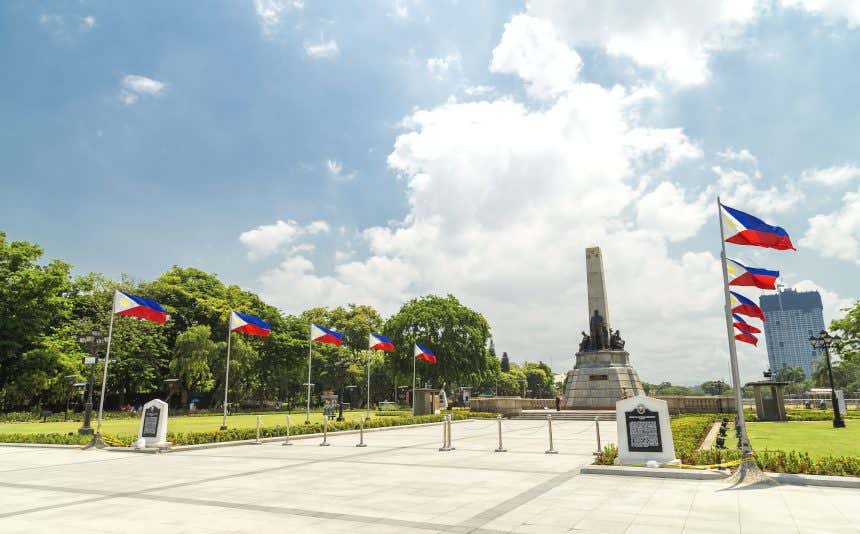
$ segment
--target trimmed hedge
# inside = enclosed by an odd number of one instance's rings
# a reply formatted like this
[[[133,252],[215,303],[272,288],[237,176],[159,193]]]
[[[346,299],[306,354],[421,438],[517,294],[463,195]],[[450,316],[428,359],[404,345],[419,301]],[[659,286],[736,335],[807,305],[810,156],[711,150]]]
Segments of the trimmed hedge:
[[[187,445],[256,439],[256,427],[247,428],[231,428],[223,431],[168,433],[167,440],[175,445]],[[91,439],[87,436],[81,436],[75,433],[64,434],[58,433],[49,434],[0,434],[0,441],[8,443],[28,443],[84,445]],[[407,416],[370,418],[365,421],[365,429],[437,422],[442,420],[443,415]],[[323,431],[322,422],[308,425],[296,424],[290,426],[290,436],[318,433]],[[452,410],[453,420],[462,420],[472,418],[496,418],[497,414],[464,410]],[[130,446],[137,437],[125,435],[117,436],[104,434],[103,439],[108,445],[119,446]],[[359,421],[355,420],[340,421],[329,421],[328,432],[359,429]],[[286,424],[260,428],[260,438],[281,437],[286,436]]]

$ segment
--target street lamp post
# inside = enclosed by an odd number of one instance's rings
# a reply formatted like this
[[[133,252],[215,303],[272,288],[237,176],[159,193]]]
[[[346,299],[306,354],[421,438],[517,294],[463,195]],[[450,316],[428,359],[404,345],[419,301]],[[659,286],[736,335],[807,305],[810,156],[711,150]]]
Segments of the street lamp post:
[[[338,404],[339,412],[338,416],[336,420],[339,421],[344,421],[343,412],[343,406],[344,402],[343,402],[345,390],[350,390],[358,387],[354,385],[349,385],[347,386],[341,386],[341,393]]]
[[[826,330],[822,330],[818,336],[810,336],[809,341],[812,347],[817,351],[823,350],[824,352],[831,392],[831,401],[834,414],[833,425],[834,428],[845,428],[845,423],[841,416],[839,409],[834,383],[829,349],[834,341],[839,341],[842,339],[838,336],[831,336]]]
[[[78,431],[79,435],[93,435],[94,431],[91,425],[93,403],[94,373],[95,367],[98,362],[98,358],[96,354],[98,347],[106,342],[106,336],[96,327],[89,332],[78,337],[78,342],[85,347],[89,356],[85,357],[83,363],[90,368],[89,370],[87,399],[85,406],[84,420],[82,426]]]

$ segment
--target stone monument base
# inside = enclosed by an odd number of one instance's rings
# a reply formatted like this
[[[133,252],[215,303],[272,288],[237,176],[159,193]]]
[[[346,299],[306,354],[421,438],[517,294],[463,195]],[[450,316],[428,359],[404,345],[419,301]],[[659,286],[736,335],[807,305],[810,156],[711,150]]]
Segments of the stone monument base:
[[[576,363],[573,369],[568,372],[565,384],[564,407],[570,409],[614,409],[618,400],[645,394],[636,370],[629,364],[629,353],[622,350],[600,350],[591,352],[581,352],[576,354]]]

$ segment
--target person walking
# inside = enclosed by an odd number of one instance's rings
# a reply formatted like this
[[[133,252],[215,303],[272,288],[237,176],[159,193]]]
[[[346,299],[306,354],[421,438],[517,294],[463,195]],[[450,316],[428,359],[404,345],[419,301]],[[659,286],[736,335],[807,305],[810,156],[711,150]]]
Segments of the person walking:
[[[561,399],[560,395],[557,394],[555,398],[555,404],[557,413],[558,412],[560,412]]]

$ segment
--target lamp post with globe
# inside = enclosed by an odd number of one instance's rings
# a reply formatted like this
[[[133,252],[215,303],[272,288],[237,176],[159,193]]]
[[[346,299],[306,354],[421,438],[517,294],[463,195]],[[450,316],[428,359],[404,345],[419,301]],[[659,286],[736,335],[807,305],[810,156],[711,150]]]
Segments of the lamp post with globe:
[[[834,428],[844,428],[845,424],[840,412],[836,395],[832,371],[830,356],[830,348],[834,342],[842,341],[839,336],[831,336],[826,330],[822,330],[817,337],[813,335],[809,339],[810,344],[815,350],[824,352],[831,392],[831,401],[834,414],[833,425]]]

